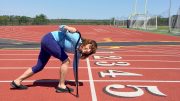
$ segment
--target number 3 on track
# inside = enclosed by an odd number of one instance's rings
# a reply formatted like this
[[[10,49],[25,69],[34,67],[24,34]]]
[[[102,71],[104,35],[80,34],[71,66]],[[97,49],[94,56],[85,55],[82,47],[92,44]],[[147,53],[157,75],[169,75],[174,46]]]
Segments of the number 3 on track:
[[[108,67],[115,66],[129,66],[131,64],[127,62],[108,62],[104,61],[100,61],[95,63],[97,66],[110,66]]]

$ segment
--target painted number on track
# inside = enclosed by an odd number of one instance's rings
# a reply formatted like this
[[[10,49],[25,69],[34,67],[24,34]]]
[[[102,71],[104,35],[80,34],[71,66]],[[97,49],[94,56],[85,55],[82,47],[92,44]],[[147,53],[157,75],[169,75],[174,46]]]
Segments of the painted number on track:
[[[99,61],[94,63],[99,66],[129,66],[131,64],[127,62],[114,62],[110,61],[112,62],[107,61],[109,62],[105,61]]]
[[[113,85],[109,85],[105,87],[105,92],[113,96],[124,97],[125,97],[129,98],[142,96],[144,93],[143,89],[141,88],[145,88],[145,91],[146,89],[149,93],[159,96],[166,96],[165,94],[160,91],[159,90],[157,87],[158,86],[149,86],[135,85],[125,85],[115,84],[111,84]],[[121,91],[117,89],[124,89],[126,88],[130,88],[135,91],[129,92],[119,92]],[[115,91],[115,89],[117,90],[119,91]]]
[[[94,59],[122,59],[122,57],[118,56],[98,56],[94,55]]]
[[[123,76],[144,76],[142,74],[138,74],[134,73],[126,72],[115,70],[107,70],[107,72],[99,72],[100,76],[100,77],[111,76],[109,77]]]

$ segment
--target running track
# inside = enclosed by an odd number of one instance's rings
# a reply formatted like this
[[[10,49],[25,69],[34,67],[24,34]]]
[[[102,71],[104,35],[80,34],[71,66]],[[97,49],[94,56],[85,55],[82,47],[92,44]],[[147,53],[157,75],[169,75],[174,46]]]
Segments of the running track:
[[[60,64],[58,60],[52,57],[47,65],[43,71],[23,82],[23,84],[29,86],[29,90],[16,90],[10,89],[9,83],[15,78],[24,72],[27,68],[31,67],[36,64],[36,60],[38,56],[39,50],[31,49],[0,49],[0,87],[2,92],[0,94],[0,101],[30,101],[34,100],[55,101],[64,100],[73,101],[122,101],[120,100],[127,101],[179,101],[180,97],[178,95],[180,92],[180,46],[178,45],[149,45],[147,46],[138,46],[110,47],[99,47],[98,52],[94,55],[85,60],[81,60],[79,67],[79,76],[80,82],[79,93],[80,97],[78,98],[75,97],[75,91],[71,94],[67,93],[65,94],[55,93],[55,88],[58,83],[58,72]],[[124,41],[134,42],[165,41],[180,41],[179,37],[160,35],[155,34],[116,28],[108,26],[75,26],[84,33],[83,36],[95,39],[99,42]],[[2,38],[19,40],[23,41],[27,41],[38,42],[43,34],[53,29],[56,29],[57,26],[30,26],[26,27],[22,26],[21,27],[17,26],[7,26],[5,27],[0,27],[0,35]],[[67,85],[75,89],[74,80],[72,73],[72,66],[69,69],[69,74],[67,77]],[[94,35],[101,35],[101,37],[97,37]],[[72,59],[73,56],[70,53],[69,55]],[[6,34],[3,32],[7,32]]]

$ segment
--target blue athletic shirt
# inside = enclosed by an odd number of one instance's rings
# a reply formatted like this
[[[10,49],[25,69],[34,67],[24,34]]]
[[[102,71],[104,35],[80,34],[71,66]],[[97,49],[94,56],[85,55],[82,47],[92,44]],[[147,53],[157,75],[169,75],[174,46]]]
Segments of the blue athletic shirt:
[[[59,29],[60,30],[56,31],[51,32],[51,33],[56,41],[59,43],[60,47],[61,47],[63,48],[65,52],[71,53],[75,53],[75,46],[79,38],[79,33],[72,33],[65,29],[64,28],[65,25],[61,25],[60,27],[59,25]],[[77,63],[78,65],[81,54],[78,50],[77,52]],[[75,57],[74,55],[73,64],[73,68],[75,72],[76,61]],[[81,38],[78,44],[77,49],[80,45],[81,42],[82,44],[82,42]],[[60,37],[59,35],[60,33]]]

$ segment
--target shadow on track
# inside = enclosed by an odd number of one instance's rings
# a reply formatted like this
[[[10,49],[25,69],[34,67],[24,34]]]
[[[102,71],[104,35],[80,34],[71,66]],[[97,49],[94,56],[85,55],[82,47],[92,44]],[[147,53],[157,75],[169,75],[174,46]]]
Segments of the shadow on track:
[[[34,87],[38,86],[43,87],[51,87],[56,88],[58,86],[59,80],[57,79],[40,79],[35,81],[34,80],[33,84],[25,85],[28,87]],[[67,81],[69,80],[65,81],[65,83],[68,87],[68,85],[71,86],[76,86],[76,85],[75,81]],[[83,82],[79,82],[79,86],[83,86]],[[76,94],[73,94],[71,91],[70,95],[71,94],[74,96],[76,96]],[[9,88],[12,90],[19,90],[17,89]]]

